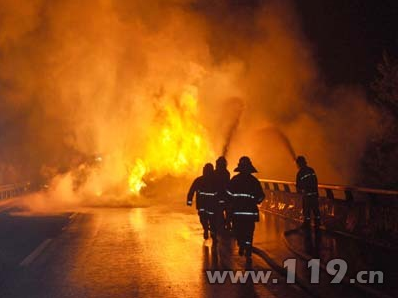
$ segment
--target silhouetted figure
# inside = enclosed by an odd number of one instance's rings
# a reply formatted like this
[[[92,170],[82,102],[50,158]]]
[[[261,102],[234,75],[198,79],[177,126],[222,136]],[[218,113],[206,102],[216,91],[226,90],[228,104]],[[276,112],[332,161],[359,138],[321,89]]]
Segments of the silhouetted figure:
[[[303,228],[310,228],[311,218],[311,212],[313,212],[315,220],[315,225],[317,229],[320,224],[320,214],[318,198],[318,182],[317,177],[315,172],[312,168],[307,165],[307,162],[304,156],[298,156],[296,160],[297,165],[299,170],[296,177],[296,187],[298,193],[302,194],[303,204],[303,213],[304,219]]]
[[[211,163],[207,163],[203,169],[203,175],[195,179],[189,190],[187,197],[187,205],[191,206],[194,194],[196,192],[196,206],[201,223],[204,230],[204,240],[208,239],[210,229],[214,246],[217,241],[217,228],[215,220],[215,216],[218,203],[217,200],[217,190],[216,186],[213,166]]]
[[[228,185],[227,192],[231,198],[233,217],[233,227],[239,247],[239,255],[244,255],[245,254],[247,263],[251,263],[252,247],[253,235],[255,227],[255,222],[259,221],[259,211],[257,205],[261,203],[265,196],[260,182],[251,174],[257,172],[248,157],[244,156],[240,158],[238,166],[234,171],[239,173],[238,175],[234,176]]]
[[[227,161],[224,156],[220,156],[216,161],[215,177],[217,185],[218,191],[219,212],[218,219],[219,221],[218,225],[223,227],[228,230],[231,230],[231,223],[232,219],[230,199],[227,194],[226,190],[228,184],[230,180],[230,173],[227,169]]]

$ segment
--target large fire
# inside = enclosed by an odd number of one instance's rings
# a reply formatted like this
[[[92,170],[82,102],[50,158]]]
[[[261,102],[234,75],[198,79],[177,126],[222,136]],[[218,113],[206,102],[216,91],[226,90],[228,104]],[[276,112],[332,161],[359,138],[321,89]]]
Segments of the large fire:
[[[129,188],[132,193],[138,194],[142,188],[146,186],[143,177],[150,174],[150,180],[166,173],[174,175],[185,175],[197,170],[206,162],[215,158],[204,128],[197,119],[198,109],[198,91],[196,87],[189,84],[183,88],[181,95],[175,101],[167,97],[161,106],[158,114],[154,120],[153,124],[149,129],[147,144],[143,144],[145,147],[145,155],[137,159],[129,171]]]
[[[118,204],[132,203],[131,194],[151,194],[151,190],[160,188],[170,179],[164,179],[151,189],[152,181],[167,176],[192,178],[200,173],[204,163],[214,161],[218,154],[225,154],[231,168],[243,154],[251,157],[262,177],[290,180],[297,169],[284,146],[290,143],[269,128],[274,127],[286,135],[299,154],[307,155],[323,180],[338,183],[347,183],[357,166],[358,157],[363,155],[363,147],[379,127],[360,90],[330,90],[323,80],[319,80],[319,71],[313,60],[313,53],[304,39],[291,1],[240,1],[249,3],[237,5],[234,1],[181,0],[177,1],[100,0],[84,1],[0,0],[0,108],[1,112],[0,183],[30,180],[61,185],[57,190],[71,186],[74,197],[83,202],[92,200]],[[318,105],[319,96],[326,98]],[[148,193],[141,191],[148,185]],[[352,146],[341,146],[343,142]]]

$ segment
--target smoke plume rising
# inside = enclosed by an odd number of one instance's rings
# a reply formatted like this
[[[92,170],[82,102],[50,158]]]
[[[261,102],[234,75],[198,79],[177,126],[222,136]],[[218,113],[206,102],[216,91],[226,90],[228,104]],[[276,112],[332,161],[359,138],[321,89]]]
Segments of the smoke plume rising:
[[[357,87],[345,86],[332,90],[327,87],[314,61],[311,48],[302,34],[300,21],[289,0],[285,1],[137,0],[132,1],[98,0],[86,1],[0,0],[0,129],[1,133],[0,164],[2,171],[1,183],[25,179],[79,176],[71,185],[75,193],[102,196],[105,192],[120,191],[130,186],[133,191],[165,175],[193,176],[200,174],[203,163],[215,160],[219,152],[226,153],[232,169],[241,155],[249,155],[260,172],[259,177],[292,180],[296,169],[286,145],[290,142],[297,153],[306,156],[318,173],[320,182],[337,183],[351,183],[366,142],[376,131],[378,116],[367,104],[362,90]],[[270,134],[273,129],[279,133]]]

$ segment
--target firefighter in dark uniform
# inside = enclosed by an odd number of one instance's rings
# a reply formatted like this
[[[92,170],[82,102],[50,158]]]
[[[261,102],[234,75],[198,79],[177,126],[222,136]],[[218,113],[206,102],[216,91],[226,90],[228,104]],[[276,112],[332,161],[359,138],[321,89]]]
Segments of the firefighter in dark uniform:
[[[257,172],[248,157],[244,156],[240,158],[238,166],[234,171],[240,173],[234,176],[228,185],[227,192],[231,198],[233,217],[233,228],[239,247],[239,255],[241,256],[245,254],[247,263],[251,263],[252,247],[253,235],[255,227],[255,222],[259,221],[259,211],[257,205],[261,203],[265,196],[260,182],[251,174]]]
[[[218,199],[219,207],[218,214],[219,212],[218,219],[219,221],[218,226],[225,229],[230,230],[231,228],[231,214],[230,201],[228,196],[226,192],[227,186],[230,180],[230,173],[227,169],[227,161],[224,156],[220,156],[216,161],[215,177],[218,190]]]
[[[209,230],[211,230],[211,235],[216,243],[216,230],[214,217],[217,204],[217,198],[216,200],[217,192],[216,185],[214,175],[214,169],[212,163],[207,163],[203,169],[203,175],[195,179],[191,186],[187,196],[187,205],[191,206],[194,194],[196,194],[196,207],[198,211],[199,218],[204,231],[203,236],[205,240],[209,238]]]
[[[304,219],[303,228],[310,228],[311,216],[312,211],[315,219],[315,223],[316,229],[320,224],[320,214],[318,198],[319,197],[318,190],[318,180],[315,172],[312,168],[307,165],[307,162],[304,156],[298,156],[296,160],[297,165],[299,170],[296,177],[296,184],[297,192],[302,195],[303,205],[303,215]]]

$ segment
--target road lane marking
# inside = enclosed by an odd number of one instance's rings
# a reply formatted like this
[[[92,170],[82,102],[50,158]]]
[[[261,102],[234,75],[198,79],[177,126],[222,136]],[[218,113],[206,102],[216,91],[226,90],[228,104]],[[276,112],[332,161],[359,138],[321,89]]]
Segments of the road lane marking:
[[[44,250],[47,246],[51,243],[52,239],[46,239],[30,254],[20,263],[20,266],[25,267],[30,265]]]

